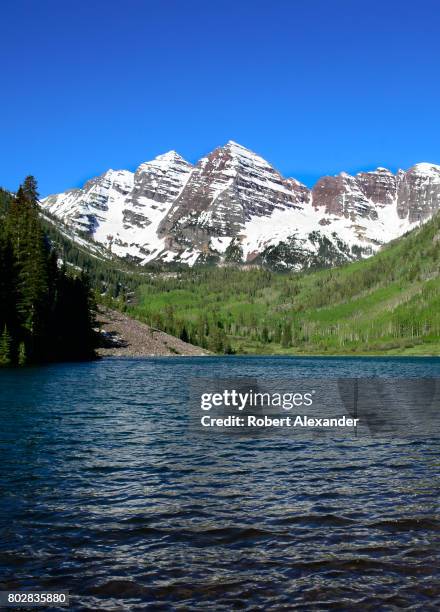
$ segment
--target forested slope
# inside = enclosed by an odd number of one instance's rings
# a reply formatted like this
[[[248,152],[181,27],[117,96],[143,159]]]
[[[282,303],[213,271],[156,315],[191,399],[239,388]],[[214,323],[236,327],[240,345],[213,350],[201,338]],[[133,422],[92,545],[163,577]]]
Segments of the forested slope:
[[[59,265],[58,256],[46,234],[40,219],[36,180],[28,176],[15,195],[0,191],[0,366],[21,365],[50,361],[80,359],[88,359],[94,356],[93,305],[88,279],[81,271],[71,274]]]

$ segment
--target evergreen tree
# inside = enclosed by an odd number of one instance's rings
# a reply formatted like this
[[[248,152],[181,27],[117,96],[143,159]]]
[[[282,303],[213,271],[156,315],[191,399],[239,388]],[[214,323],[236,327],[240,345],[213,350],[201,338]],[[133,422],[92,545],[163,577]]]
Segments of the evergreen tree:
[[[17,313],[21,324],[27,335],[31,358],[37,360],[46,356],[45,337],[47,325],[47,307],[49,299],[48,292],[49,287],[48,278],[49,250],[38,215],[38,194],[36,188],[36,180],[32,177],[27,177],[24,184],[19,189],[16,197],[10,208],[6,223],[11,239],[16,261],[17,281]]]
[[[12,339],[7,329],[6,324],[0,337],[0,367],[5,367],[11,365],[12,361],[11,354]]]
[[[17,328],[16,305],[16,285],[17,281],[15,264],[12,246],[1,226],[0,227],[0,320],[0,330],[7,324],[9,329],[13,331]]]
[[[18,366],[22,366],[26,365],[27,360],[26,353],[25,344],[24,342],[20,342],[18,350]]]
[[[210,336],[210,341],[209,346],[210,350],[218,354],[225,354],[226,350],[230,350],[229,345],[226,338],[226,335],[223,329],[215,325],[214,331],[211,337]]]
[[[180,335],[180,339],[185,342],[189,342],[189,338],[187,330],[185,326],[183,326]]]
[[[281,341],[281,345],[283,348],[287,348],[291,346],[292,344],[292,332],[290,324],[286,322],[284,325],[282,333]]]
[[[32,175],[28,175],[24,180],[21,188],[22,192],[29,202],[31,206],[36,210],[38,209],[38,203],[39,195],[37,187],[37,183],[36,179]]]

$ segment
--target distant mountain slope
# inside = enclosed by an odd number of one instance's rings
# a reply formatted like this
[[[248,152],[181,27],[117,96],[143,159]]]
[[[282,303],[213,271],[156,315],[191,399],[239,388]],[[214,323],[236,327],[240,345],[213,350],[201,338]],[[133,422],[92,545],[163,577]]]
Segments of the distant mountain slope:
[[[232,261],[246,263],[265,262],[279,269],[287,268],[298,269],[335,265],[373,254],[384,244],[430,218],[440,207],[440,166],[422,163],[395,175],[383,168],[351,176],[345,173],[320,179],[311,191],[293,178],[285,178],[264,159],[232,140],[193,165],[172,151],[140,165],[136,172],[110,170],[86,183],[82,189],[74,189],[42,200],[43,209],[62,221],[79,240],[86,236],[115,254],[142,263],[156,261],[192,264],[206,262],[219,263]]]
[[[218,268],[191,269],[167,278],[150,279],[139,288],[136,301],[129,308],[129,312],[149,324],[175,335],[183,334],[189,341],[219,352],[286,354],[440,354],[440,213],[431,220],[391,243],[371,258],[333,269],[314,272],[279,274],[260,269]]]
[[[111,254],[105,247],[82,235],[77,234],[69,227],[47,213],[41,214],[42,222],[46,235],[57,251],[59,258],[59,264],[72,269],[86,272],[98,299],[128,298],[142,281],[144,272],[136,266]]]

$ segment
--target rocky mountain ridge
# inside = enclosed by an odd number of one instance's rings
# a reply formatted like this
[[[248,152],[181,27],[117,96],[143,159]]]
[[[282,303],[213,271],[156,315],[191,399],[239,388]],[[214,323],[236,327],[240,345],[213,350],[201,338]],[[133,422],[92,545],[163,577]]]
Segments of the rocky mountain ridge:
[[[141,165],[135,172],[110,170],[86,183],[82,189],[74,189],[42,199],[43,209],[53,214],[81,238],[85,236],[108,248],[112,253],[144,264],[153,261],[187,263],[214,262],[267,263],[276,268],[298,268],[334,265],[374,253],[385,243],[432,217],[440,208],[440,166],[426,163],[417,164],[407,171],[400,170],[395,174],[384,168],[351,176],[345,173],[323,177],[310,189],[293,178],[285,178],[263,158],[233,141],[229,141],[193,165],[183,159],[178,153],[171,151]]]

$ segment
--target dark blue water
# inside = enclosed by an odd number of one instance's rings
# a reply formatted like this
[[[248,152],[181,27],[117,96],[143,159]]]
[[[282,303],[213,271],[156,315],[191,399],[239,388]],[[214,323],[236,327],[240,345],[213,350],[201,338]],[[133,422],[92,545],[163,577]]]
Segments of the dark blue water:
[[[128,360],[118,359],[0,372],[1,445],[0,552],[0,589],[70,589],[74,610],[351,610],[440,609],[439,529],[440,443],[437,436],[405,439],[286,439],[221,435],[214,438],[199,436],[188,430],[188,381],[191,376],[300,377],[440,377],[440,359],[173,358]]]

